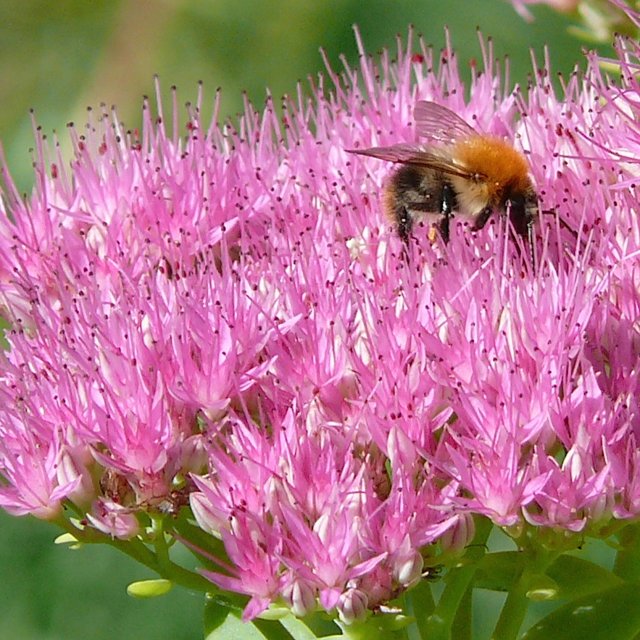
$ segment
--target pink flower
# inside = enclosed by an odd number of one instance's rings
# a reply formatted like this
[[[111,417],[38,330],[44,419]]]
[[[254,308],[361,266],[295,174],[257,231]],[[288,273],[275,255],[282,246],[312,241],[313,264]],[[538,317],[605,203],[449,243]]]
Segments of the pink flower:
[[[87,514],[87,522],[100,531],[115,538],[127,539],[132,538],[139,533],[139,524],[134,513],[129,509],[109,500],[100,499],[93,505],[92,512]]]
[[[0,375],[0,505],[12,513],[51,518],[70,517],[94,533],[150,544],[159,541],[151,523],[164,522],[163,537],[182,541],[207,561],[203,574],[213,585],[246,595],[245,620],[259,615],[273,602],[287,603],[298,616],[321,608],[350,623],[385,605],[419,580],[425,564],[452,563],[474,536],[474,518],[484,517],[516,534],[525,527],[572,533],[640,514],[638,466],[640,352],[638,271],[640,243],[636,187],[639,164],[637,43],[618,42],[622,80],[609,82],[592,56],[586,76],[566,79],[564,96],[557,96],[542,69],[525,95],[503,86],[486,49],[484,73],[474,72],[470,94],[462,84],[450,47],[438,59],[421,43],[399,44],[397,61],[362,59],[341,78],[333,70],[309,99],[287,100],[280,118],[269,100],[261,114],[249,107],[237,126],[200,123],[200,95],[183,138],[146,104],[141,134],[125,132],[110,113],[95,118],[84,137],[71,128],[76,153],[69,168],[38,139],[37,184],[33,197],[23,202],[9,182],[0,229],[0,303],[11,325]],[[381,213],[380,190],[391,166],[348,154],[345,149],[417,141],[412,112],[417,99],[434,100],[458,112],[478,130],[509,138],[527,156],[544,213],[536,223],[535,266],[510,238],[507,221],[497,216],[479,233],[454,218],[449,245],[431,239],[429,226],[417,224],[406,261],[402,242]]]

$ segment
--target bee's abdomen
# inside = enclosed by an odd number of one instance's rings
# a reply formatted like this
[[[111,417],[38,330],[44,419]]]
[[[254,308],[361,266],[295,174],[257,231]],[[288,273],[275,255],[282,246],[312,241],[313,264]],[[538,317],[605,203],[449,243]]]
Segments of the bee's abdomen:
[[[430,169],[426,169],[410,165],[404,165],[392,174],[385,188],[383,199],[383,206],[385,214],[396,226],[399,235],[404,239],[408,239],[414,220],[422,218],[426,214],[440,214],[444,187],[450,184],[442,174]],[[453,202],[453,209],[457,203]]]

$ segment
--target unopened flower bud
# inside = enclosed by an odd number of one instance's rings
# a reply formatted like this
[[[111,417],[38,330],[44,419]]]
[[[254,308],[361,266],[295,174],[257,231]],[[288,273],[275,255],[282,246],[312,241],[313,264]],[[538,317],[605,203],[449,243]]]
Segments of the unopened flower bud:
[[[290,607],[293,614],[298,617],[303,617],[314,610],[316,606],[316,599],[315,590],[306,582],[302,580],[296,580],[283,589],[283,597]]]
[[[346,624],[350,624],[355,621],[364,618],[367,612],[368,599],[366,595],[356,588],[345,591],[339,598],[337,608],[339,617],[342,622]]]
[[[423,568],[423,558],[419,552],[414,550],[411,554],[398,563],[395,568],[395,575],[394,577],[400,585],[407,587],[420,578]]]
[[[441,536],[440,541],[443,551],[459,553],[463,551],[466,547],[472,541],[475,534],[475,528],[473,518],[471,514],[460,514],[457,523],[450,528]]]

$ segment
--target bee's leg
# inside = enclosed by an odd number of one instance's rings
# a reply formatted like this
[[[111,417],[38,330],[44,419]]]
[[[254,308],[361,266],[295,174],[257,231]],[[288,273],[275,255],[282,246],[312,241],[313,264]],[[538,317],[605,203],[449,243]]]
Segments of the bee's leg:
[[[413,219],[405,206],[402,206],[397,209],[397,230],[398,234],[405,244],[408,244],[412,228]]]
[[[446,245],[449,241],[450,237],[450,220],[451,216],[448,214],[444,214],[438,224],[438,228],[443,241]]]
[[[509,203],[509,213],[510,219],[514,232],[522,238],[523,244],[527,245],[530,253],[531,266],[535,267],[535,262],[534,245],[535,241],[534,230],[534,216],[530,214],[524,209],[523,205],[520,201],[516,200]]]
[[[441,237],[446,245],[449,241],[450,235],[450,220],[452,216],[452,212],[456,201],[456,196],[451,185],[446,182],[443,186],[440,201],[439,211],[443,216],[438,225]]]
[[[408,264],[410,264],[410,237],[413,224],[413,220],[409,211],[406,206],[398,203],[395,208],[395,216],[396,230],[402,242],[402,254],[404,261]]]
[[[534,222],[534,216],[526,214],[521,218],[516,220],[517,224],[514,223],[514,228],[518,235],[520,235],[523,239],[524,244],[528,245],[531,264],[533,269],[535,266],[535,255],[534,251],[535,247]]]
[[[527,222],[527,234],[526,241],[528,244],[530,253],[530,257],[532,269],[535,269],[536,264],[535,261],[535,247],[534,224],[534,220],[532,216],[529,216]]]
[[[491,216],[493,212],[492,207],[486,207],[480,211],[476,218],[473,226],[471,231],[477,231],[482,229],[486,224]]]
[[[531,216],[526,216],[518,220],[517,219],[517,224],[513,224],[515,233],[522,238],[522,243],[528,247],[531,267],[534,269],[536,264],[535,257],[535,247],[534,218]],[[518,245],[516,245],[519,254],[520,252]]]

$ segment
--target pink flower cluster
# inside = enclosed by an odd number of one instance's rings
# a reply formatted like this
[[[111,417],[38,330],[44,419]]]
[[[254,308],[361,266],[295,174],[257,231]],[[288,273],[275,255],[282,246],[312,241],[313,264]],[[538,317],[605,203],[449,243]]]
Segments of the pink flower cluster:
[[[0,503],[9,513],[55,519],[71,513],[87,526],[124,539],[145,535],[144,514],[191,511],[200,528],[221,538],[227,555],[206,576],[218,586],[251,596],[244,616],[255,617],[273,601],[284,600],[298,616],[320,606],[349,620],[388,601],[419,578],[432,542],[445,554],[463,548],[473,536],[474,513],[505,527],[590,532],[612,519],[640,515],[639,389],[640,371],[640,229],[637,187],[640,150],[637,44],[620,42],[621,84],[607,82],[593,58],[585,77],[571,76],[559,98],[543,68],[526,92],[509,92],[486,51],[484,71],[474,71],[468,101],[450,47],[439,56],[412,40],[398,47],[397,60],[361,58],[360,69],[328,74],[332,84],[286,101],[281,116],[269,100],[262,114],[249,108],[236,126],[203,123],[193,105],[185,138],[145,104],[141,133],[123,131],[114,115],[104,112],[81,134],[71,127],[75,156],[70,168],[37,133],[36,187],[30,199],[20,198],[7,175],[0,231],[0,301],[10,325],[0,373]],[[401,242],[380,212],[380,188],[389,169],[384,163],[347,154],[346,149],[415,140],[411,110],[418,99],[434,100],[454,110],[481,130],[508,137],[527,154],[544,211],[538,222],[535,269],[512,241],[501,217],[476,234],[461,222],[453,224],[449,246],[430,240],[429,228],[417,226],[407,262]]]

